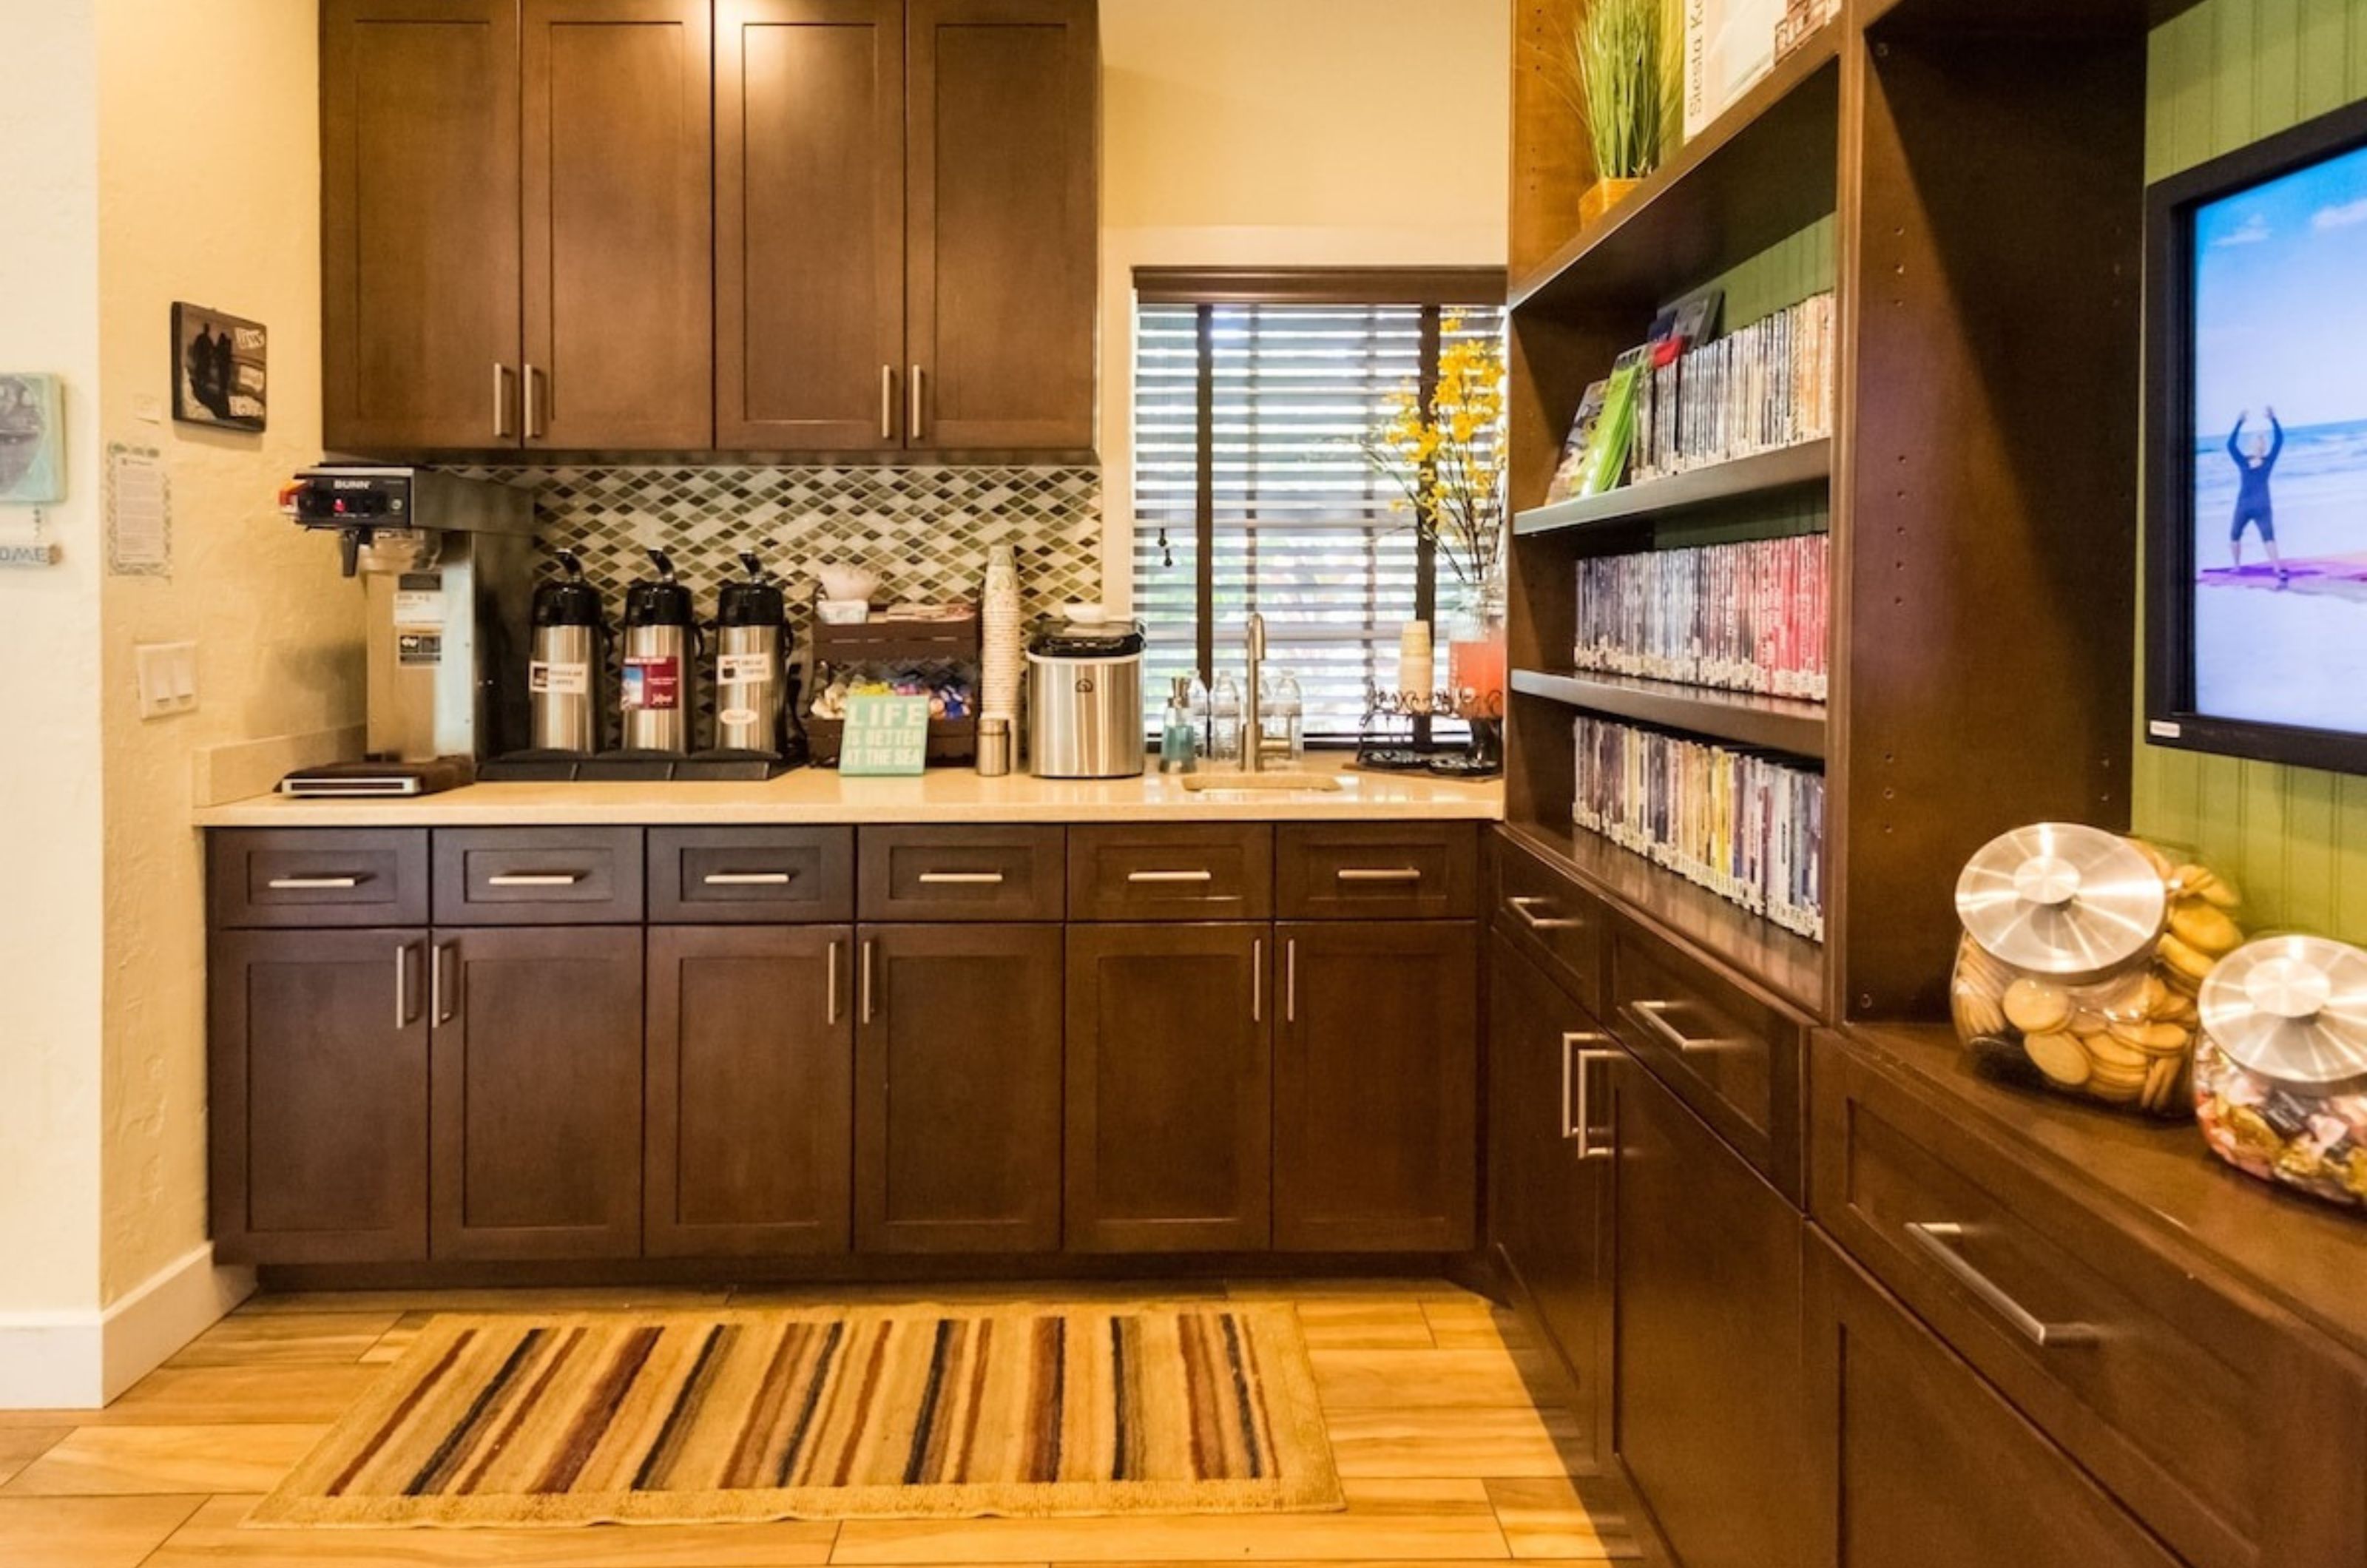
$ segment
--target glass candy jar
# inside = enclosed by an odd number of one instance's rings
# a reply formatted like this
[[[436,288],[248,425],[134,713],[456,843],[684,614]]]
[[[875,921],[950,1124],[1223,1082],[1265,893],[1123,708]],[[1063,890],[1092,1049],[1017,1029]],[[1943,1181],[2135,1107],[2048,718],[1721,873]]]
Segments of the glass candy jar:
[[[2200,992],[2201,1032],[2195,1062],[2194,1100],[2201,1126],[2212,1149],[2229,1164],[2256,1177],[2352,1207],[2367,1203],[2367,952],[2311,935],[2285,935],[2254,942],[2237,950],[2216,967]]]

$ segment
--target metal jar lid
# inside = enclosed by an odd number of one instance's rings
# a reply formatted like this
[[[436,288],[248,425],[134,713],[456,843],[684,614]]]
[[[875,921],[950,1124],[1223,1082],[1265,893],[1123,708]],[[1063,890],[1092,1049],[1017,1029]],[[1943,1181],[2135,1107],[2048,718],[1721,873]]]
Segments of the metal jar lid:
[[[2104,830],[2076,824],[2042,824],[2013,830],[1991,841],[1972,858],[1960,877],[1954,900],[1964,929],[1989,954],[2022,971],[2070,980],[2101,977],[2144,953],[2160,938],[2168,910],[2168,887],[2155,865],[2129,840]]]
[[[2214,1043],[2231,1061],[2265,1077],[2298,1087],[2328,1089],[2367,1077],[2367,952],[2320,937],[2288,935],[2251,942],[2223,959],[2200,988],[2201,1022]]]

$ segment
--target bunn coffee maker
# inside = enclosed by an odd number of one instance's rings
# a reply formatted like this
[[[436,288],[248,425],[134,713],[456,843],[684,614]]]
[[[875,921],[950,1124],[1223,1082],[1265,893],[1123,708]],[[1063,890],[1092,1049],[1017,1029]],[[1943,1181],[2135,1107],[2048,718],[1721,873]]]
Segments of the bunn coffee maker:
[[[336,535],[344,576],[362,579],[365,595],[367,761],[299,771],[281,782],[281,793],[299,795],[415,795],[470,781],[481,762],[527,742],[526,671],[534,547],[531,491],[410,467],[324,466],[300,471],[281,491],[281,510],[301,527]]]

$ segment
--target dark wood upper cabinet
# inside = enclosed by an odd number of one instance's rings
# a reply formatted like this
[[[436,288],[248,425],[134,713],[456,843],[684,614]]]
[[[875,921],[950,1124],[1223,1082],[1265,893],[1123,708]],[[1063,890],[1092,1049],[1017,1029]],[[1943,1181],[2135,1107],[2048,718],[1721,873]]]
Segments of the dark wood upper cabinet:
[[[654,927],[648,934],[645,1251],[651,1256],[730,1256],[844,1252],[851,1235],[854,1014],[850,976],[855,937],[849,926]]]
[[[522,424],[527,446],[570,450],[707,448],[713,441],[711,5],[708,0],[525,0],[523,37],[525,359]]]
[[[428,1143],[427,934],[422,930],[300,931],[219,931],[212,941],[210,980],[210,1175],[213,1238],[222,1261],[280,1263],[417,1260],[427,1257]]]
[[[432,1254],[438,1259],[627,1258],[640,1252],[642,1153],[643,932],[636,927],[518,927],[436,932],[431,956],[433,1211]]]
[[[909,0],[909,59],[908,446],[928,449],[1083,449],[1093,445],[1098,261],[1098,33],[1093,0]]]
[[[415,447],[491,447],[515,445],[521,352],[519,41],[516,0],[326,0],[322,14],[323,303],[323,445],[335,451]]]
[[[1458,1251],[1475,1243],[1477,1195],[1478,954],[1473,923],[1319,921],[1277,925],[1274,1246],[1284,1251]]]
[[[1056,1250],[1060,1241],[1063,939],[1057,924],[956,924],[860,927],[857,977],[856,1236],[858,1251],[901,1253],[1042,1253]]]
[[[1265,974],[1271,932],[1264,923],[1079,925],[1068,936],[1066,1245],[1072,1252],[1245,1251],[1264,1248],[1271,1235],[1271,1025]]]
[[[720,8],[716,62],[717,446],[783,451],[858,452],[900,447],[904,420],[904,0],[741,0]]]

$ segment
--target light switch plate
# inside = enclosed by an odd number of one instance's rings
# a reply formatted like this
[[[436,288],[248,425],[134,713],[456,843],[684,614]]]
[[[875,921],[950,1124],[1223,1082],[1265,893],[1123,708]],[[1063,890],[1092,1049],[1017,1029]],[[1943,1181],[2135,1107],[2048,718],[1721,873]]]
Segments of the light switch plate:
[[[192,642],[135,645],[135,657],[140,716],[144,721],[194,711],[198,705],[196,670],[196,645]]]

